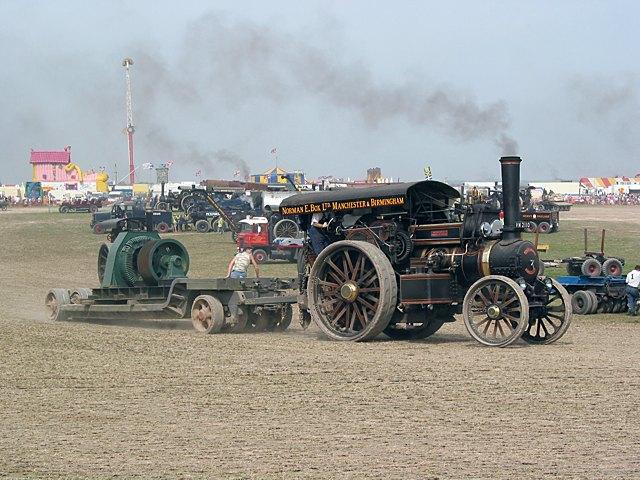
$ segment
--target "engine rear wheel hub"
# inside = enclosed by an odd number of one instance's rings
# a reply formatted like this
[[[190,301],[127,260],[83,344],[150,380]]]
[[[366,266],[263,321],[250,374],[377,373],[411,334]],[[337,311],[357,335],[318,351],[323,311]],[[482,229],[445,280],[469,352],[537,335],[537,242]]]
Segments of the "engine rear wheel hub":
[[[359,288],[355,282],[349,281],[341,286],[340,290],[340,294],[343,299],[349,302],[355,301],[358,297],[359,292]]]

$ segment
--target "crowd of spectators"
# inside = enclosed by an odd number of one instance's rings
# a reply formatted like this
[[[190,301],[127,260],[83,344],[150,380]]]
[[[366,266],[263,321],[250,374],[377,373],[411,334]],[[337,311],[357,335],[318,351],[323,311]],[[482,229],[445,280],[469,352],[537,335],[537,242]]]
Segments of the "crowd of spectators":
[[[634,194],[625,193],[621,194],[604,194],[582,195],[569,195],[559,196],[554,196],[555,201],[556,200],[578,205],[640,205],[640,194]]]

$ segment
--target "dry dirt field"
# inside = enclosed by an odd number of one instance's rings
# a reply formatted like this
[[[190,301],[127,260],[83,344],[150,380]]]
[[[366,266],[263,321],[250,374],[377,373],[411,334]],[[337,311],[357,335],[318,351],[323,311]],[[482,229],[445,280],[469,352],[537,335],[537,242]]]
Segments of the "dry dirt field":
[[[203,336],[183,324],[136,326],[46,322],[42,305],[45,292],[53,286],[96,286],[95,261],[101,239],[89,232],[87,215],[13,210],[0,215],[0,478],[399,478],[537,478],[640,478],[640,324],[623,315],[577,316],[565,337],[554,345],[537,347],[521,344],[505,349],[485,348],[471,340],[461,321],[446,325],[430,340],[397,343],[383,338],[366,344],[341,344],[324,340],[313,326],[305,332],[295,325],[285,333]],[[581,226],[607,227],[609,250],[623,250],[631,263],[640,260],[638,240],[640,208],[582,207],[563,214],[561,232],[548,236],[551,257],[581,250]],[[220,276],[234,247],[226,237],[186,233],[178,236],[190,250],[193,276]],[[292,266],[267,265],[265,275],[293,274]]]

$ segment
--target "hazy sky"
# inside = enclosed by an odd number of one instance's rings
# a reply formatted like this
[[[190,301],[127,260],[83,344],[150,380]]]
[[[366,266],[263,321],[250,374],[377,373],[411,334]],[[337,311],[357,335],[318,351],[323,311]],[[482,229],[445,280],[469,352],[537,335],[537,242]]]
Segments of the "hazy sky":
[[[569,179],[584,176],[632,175],[640,171],[640,62],[640,2],[590,1],[256,1],[166,2],[160,1],[96,2],[0,0],[0,143],[0,182],[24,181],[30,178],[29,149],[59,149],[71,144],[73,160],[83,168],[106,166],[123,174],[126,166],[125,111],[123,57],[134,58],[132,74],[137,163],[173,161],[172,180],[192,178],[198,169],[208,178],[231,178],[235,169],[261,173],[275,162],[269,151],[277,146],[280,165],[290,169],[303,169],[310,176],[330,175],[364,178],[367,167],[380,166],[384,175],[418,180],[427,164],[438,179],[491,179],[499,174],[497,159],[503,151],[523,156],[523,177],[530,179]]]

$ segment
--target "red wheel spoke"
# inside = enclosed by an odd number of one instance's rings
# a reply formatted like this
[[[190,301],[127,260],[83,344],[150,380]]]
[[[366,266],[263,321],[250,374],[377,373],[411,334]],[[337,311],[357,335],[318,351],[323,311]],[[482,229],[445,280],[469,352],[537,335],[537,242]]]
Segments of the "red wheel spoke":
[[[488,300],[486,296],[482,293],[482,289],[481,289],[477,291],[476,296],[479,296],[482,302],[485,307],[490,305],[491,302]]]
[[[362,293],[378,293],[380,292],[380,288],[378,287],[369,287],[367,288],[363,288],[359,290],[361,294]]]
[[[345,323],[347,329],[353,331],[355,331],[355,312],[354,310],[349,319],[349,315],[347,315],[346,320],[348,320],[348,325]],[[353,305],[350,306],[353,307]]]
[[[360,309],[357,304],[353,304],[353,306],[354,310],[357,315],[358,319],[360,322],[363,328],[366,326],[366,322],[364,318],[364,317],[360,311]]]
[[[485,336],[491,324],[491,321],[488,317],[489,322],[487,322],[483,331],[483,333]]]
[[[352,270],[352,274],[350,278],[352,281],[356,281],[356,279],[359,275],[360,265],[363,261],[363,255],[359,255],[355,265]]]
[[[357,301],[359,302],[366,307],[374,314],[376,313],[377,307],[374,305],[370,303],[361,297],[358,297]]]
[[[503,309],[510,305],[514,302],[518,300],[517,296],[514,296],[506,302],[502,303],[502,305],[501,305]]]
[[[339,269],[333,262],[330,258],[327,258],[326,261],[328,265],[332,268],[339,277],[341,282],[344,282],[348,279],[344,276],[344,272]]]
[[[347,278],[349,278],[350,279],[353,274],[354,270],[354,267],[350,256],[348,252],[347,251],[343,251],[344,256],[346,260],[346,266],[349,268],[344,272],[347,273]]]
[[[487,315],[481,322],[475,324],[477,328],[478,327],[479,327],[485,323],[490,321],[490,319]]]
[[[325,280],[317,279],[318,284],[323,286],[337,289],[339,286],[339,284],[337,283],[329,282]]]
[[[332,324],[337,325],[337,323],[346,312],[348,307],[348,304],[343,304],[334,317],[332,321]]]
[[[508,319],[504,318],[500,319],[503,320],[511,332],[512,330],[513,332],[514,328],[512,324]]]
[[[496,324],[499,331],[502,337],[506,336],[505,335],[501,324],[503,322],[499,321],[496,321]]]
[[[495,285],[493,289],[489,288],[490,293],[493,303],[497,303],[497,297],[498,285]]]
[[[343,254],[342,259],[342,269],[344,277],[347,281],[350,277],[350,270],[349,270],[345,256]]]

